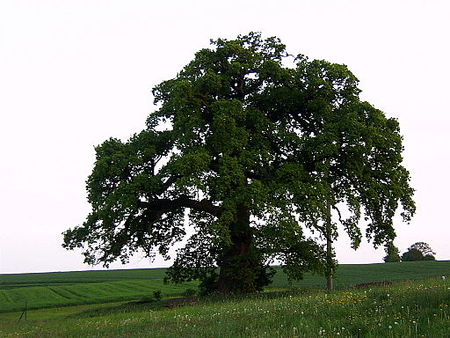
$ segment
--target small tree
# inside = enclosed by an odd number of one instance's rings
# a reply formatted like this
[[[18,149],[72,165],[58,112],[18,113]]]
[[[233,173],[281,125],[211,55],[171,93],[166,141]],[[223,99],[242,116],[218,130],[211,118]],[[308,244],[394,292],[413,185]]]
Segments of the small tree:
[[[402,261],[412,261],[431,260],[435,260],[435,256],[434,258],[435,253],[427,243],[421,242],[416,242],[408,248],[408,249],[402,256]]]
[[[412,248],[408,249],[405,253],[403,253],[402,257],[402,261],[419,261],[424,260],[424,256],[423,255],[419,250]]]
[[[387,255],[383,258],[384,262],[388,263],[391,262],[400,262],[400,260],[399,249],[395,246],[393,242],[391,242],[386,245],[385,250]]]

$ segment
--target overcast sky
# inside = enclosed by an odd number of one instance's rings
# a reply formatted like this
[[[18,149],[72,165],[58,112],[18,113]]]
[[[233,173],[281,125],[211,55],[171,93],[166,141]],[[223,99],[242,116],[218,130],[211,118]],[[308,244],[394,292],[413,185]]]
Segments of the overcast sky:
[[[230,38],[253,31],[261,31],[265,37],[276,35],[287,45],[289,52],[346,64],[359,79],[363,98],[400,121],[405,147],[405,165],[411,172],[418,210],[410,226],[396,221],[397,236],[396,243],[402,252],[415,241],[426,241],[436,251],[438,259],[450,259],[449,192],[450,138],[449,134],[450,110],[448,102],[450,93],[449,1],[391,1],[300,0],[292,1],[200,1],[129,1],[97,0],[47,1],[0,0],[0,273],[78,270],[89,269],[79,252],[63,250],[61,232],[82,223],[90,208],[86,200],[85,181],[93,166],[95,145],[110,137],[126,138],[142,129],[147,115],[153,111],[151,88],[163,80],[174,77],[199,49],[208,46],[210,38]],[[381,262],[385,252],[364,244],[356,253],[351,249],[345,235],[341,235],[336,247],[340,263],[364,263]],[[168,265],[160,259],[151,264],[145,259],[138,257],[126,266],[114,263],[113,268],[156,267]]]

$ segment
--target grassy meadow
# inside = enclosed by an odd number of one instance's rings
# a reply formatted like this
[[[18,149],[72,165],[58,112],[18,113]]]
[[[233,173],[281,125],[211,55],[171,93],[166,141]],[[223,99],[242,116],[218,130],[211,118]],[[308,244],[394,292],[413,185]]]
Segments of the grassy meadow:
[[[12,275],[0,275],[0,336],[98,336],[215,337],[263,336],[272,337],[360,336],[369,337],[449,337],[450,327],[450,262],[437,262],[411,262],[363,265],[341,265],[338,271],[337,282],[338,290],[330,292],[323,290],[324,280],[321,276],[306,275],[304,280],[290,284],[281,272],[276,273],[272,286],[265,293],[244,297],[222,298],[218,297],[200,298],[191,303],[183,305],[176,303],[169,307],[165,301],[138,301],[151,295],[153,291],[160,290],[164,298],[181,296],[186,289],[195,288],[195,283],[180,285],[163,285],[164,269],[99,271]],[[361,288],[354,288],[354,284],[369,283],[379,281],[393,281],[393,285]],[[24,299],[29,300],[27,318],[19,321]]]
[[[89,308],[77,307],[78,312],[70,313],[70,308],[54,309],[55,317],[47,318],[38,312],[47,310],[36,310],[38,319],[33,319],[31,312],[29,320],[20,322],[10,320],[0,323],[0,335],[5,337],[14,336],[25,336],[42,337],[53,336],[76,337],[128,336],[136,337],[321,337],[448,337],[450,330],[450,280],[433,279],[424,281],[400,282],[388,287],[340,290],[328,293],[322,290],[309,289],[278,293],[268,293],[240,298],[212,298],[200,300],[195,303],[168,308],[161,303],[149,303],[145,304],[129,303]]]

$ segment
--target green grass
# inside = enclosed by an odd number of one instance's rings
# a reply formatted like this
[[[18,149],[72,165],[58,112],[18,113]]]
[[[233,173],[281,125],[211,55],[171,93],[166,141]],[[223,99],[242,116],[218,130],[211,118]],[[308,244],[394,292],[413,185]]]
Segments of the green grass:
[[[197,284],[193,282],[177,285],[163,283],[165,269],[137,269],[135,270],[119,270],[27,274],[0,275],[0,312],[22,311],[26,306],[30,309],[44,308],[134,300],[151,296],[154,291],[160,290],[164,297],[173,297],[181,295],[187,288],[195,288]],[[345,288],[357,284],[378,281],[394,281],[412,279],[421,279],[450,274],[450,262],[446,261],[439,262],[409,262],[382,264],[340,265],[338,270],[336,284],[337,288]],[[306,274],[304,280],[289,284],[285,275],[278,269],[273,282],[267,289],[271,290],[288,288],[290,286],[300,288],[324,288],[324,277],[315,275]]]
[[[42,320],[43,315],[33,317],[35,313],[50,310],[41,310],[31,311],[27,321],[3,321],[0,325],[0,337],[19,336],[46,337],[54,336],[73,337],[129,336],[134,337],[319,337],[447,337],[450,330],[450,280],[437,279],[422,281],[399,282],[389,287],[377,287],[362,289],[337,290],[332,292],[310,289],[280,293],[275,292],[239,298],[210,298],[198,301],[198,303],[169,309],[155,304],[117,304],[85,310],[81,309],[78,313],[66,313],[52,319]]]
[[[34,286],[13,288],[0,290],[0,312],[8,312],[22,310],[26,307],[29,309],[33,309],[84,304],[101,303],[139,299],[143,297],[151,297],[154,291],[160,290],[164,297],[172,297],[181,295],[188,288],[196,288],[196,282],[180,284],[182,285],[165,285],[162,280],[130,280],[128,281],[100,282],[94,283],[84,283],[43,286]]]
[[[162,283],[165,275],[165,269],[142,269],[137,270],[84,271],[74,272],[44,273],[0,275],[0,312],[8,312],[22,310],[26,307],[30,309],[34,309],[74,305],[113,302],[138,299],[151,296],[154,291],[160,290],[166,298],[180,295],[188,288],[196,288],[197,282],[186,283],[179,285],[169,285]]]
[[[161,280],[164,278],[166,269],[131,269],[129,270],[110,270],[88,271],[61,272],[41,273],[19,274],[4,274],[0,275],[0,289],[35,286],[59,285],[64,284],[93,283],[132,280]]]
[[[392,281],[417,280],[425,279],[445,275],[450,275],[450,261],[415,261],[413,262],[390,263],[370,264],[343,264],[338,266],[337,274],[335,284],[336,288],[347,288],[359,284],[371,282]],[[325,287],[325,281],[323,277],[318,275],[306,274],[304,279],[300,281],[295,281],[290,284],[296,287],[319,288]],[[277,273],[274,278],[270,288],[282,288],[289,284],[286,275]]]

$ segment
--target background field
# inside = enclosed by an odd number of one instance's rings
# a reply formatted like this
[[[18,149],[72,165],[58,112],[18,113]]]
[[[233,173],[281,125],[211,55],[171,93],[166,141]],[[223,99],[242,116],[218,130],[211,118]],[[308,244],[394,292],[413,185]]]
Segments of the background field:
[[[187,288],[196,288],[197,283],[193,282],[176,285],[172,284],[163,284],[164,270],[160,269],[149,269],[147,270],[87,271],[83,272],[50,273],[40,274],[6,275],[0,276],[0,312],[6,312],[22,310],[26,308],[34,309],[73,305],[103,303],[130,300],[136,300],[140,298],[152,296],[153,291],[160,291],[166,297],[180,296]]]
[[[192,282],[179,285],[162,283],[166,269],[140,269],[138,270],[119,270],[26,274],[0,275],[0,312],[22,311],[26,307],[30,309],[48,308],[75,305],[115,302],[133,300],[152,296],[153,291],[161,290],[163,297],[174,297],[182,295],[186,289],[196,288],[197,282]],[[340,265],[337,273],[336,288],[347,288],[357,284],[381,281],[394,281],[422,279],[450,274],[450,261],[439,261],[437,262],[409,262],[381,264]],[[304,280],[290,283],[278,267],[272,284],[266,289],[283,289],[294,287],[302,289],[323,288],[325,282],[322,276],[306,274]]]

